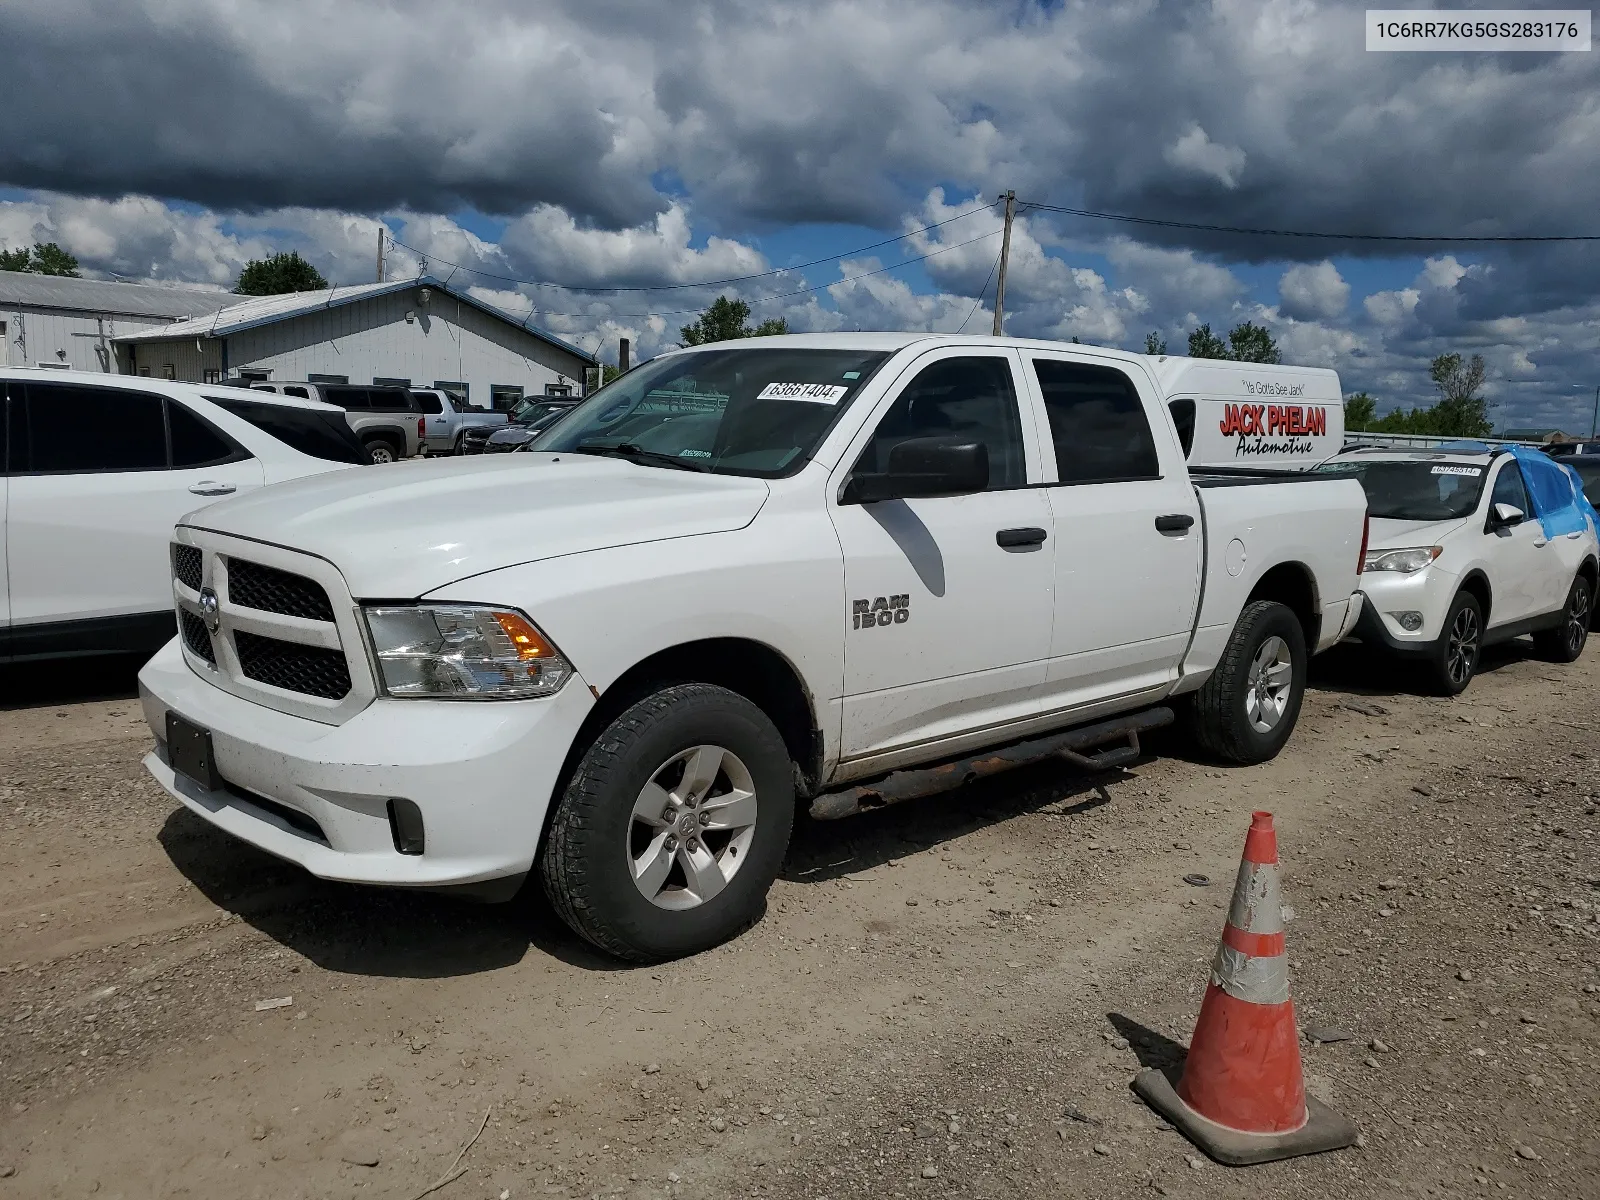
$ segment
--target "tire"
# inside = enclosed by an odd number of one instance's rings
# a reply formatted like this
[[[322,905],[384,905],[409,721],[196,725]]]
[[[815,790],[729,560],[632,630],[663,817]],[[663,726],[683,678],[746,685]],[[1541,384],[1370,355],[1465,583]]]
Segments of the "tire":
[[[1593,607],[1593,588],[1586,576],[1578,575],[1574,579],[1568,593],[1561,626],[1535,632],[1533,639],[1537,653],[1549,662],[1570,663],[1580,657],[1585,645]]]
[[[1304,631],[1290,608],[1274,601],[1255,601],[1243,609],[1215,670],[1191,701],[1189,718],[1192,734],[1202,749],[1220,759],[1239,764],[1256,764],[1277,756],[1296,725],[1304,694],[1308,659]]]
[[[767,715],[740,694],[709,684],[685,683],[666,687],[634,703],[607,726],[583,753],[557,803],[541,856],[540,869],[545,892],[559,916],[578,934],[603,951],[630,962],[655,962],[691,955],[720,944],[758,920],[787,849],[795,807],[794,769],[783,739]]]
[[[1480,603],[1469,593],[1464,591],[1457,594],[1447,612],[1438,642],[1424,662],[1430,688],[1435,694],[1455,697],[1466,689],[1475,673],[1482,647],[1483,619]]]
[[[364,443],[371,463],[379,465],[392,463],[398,461],[398,455],[393,445],[384,439],[375,438],[369,440]]]

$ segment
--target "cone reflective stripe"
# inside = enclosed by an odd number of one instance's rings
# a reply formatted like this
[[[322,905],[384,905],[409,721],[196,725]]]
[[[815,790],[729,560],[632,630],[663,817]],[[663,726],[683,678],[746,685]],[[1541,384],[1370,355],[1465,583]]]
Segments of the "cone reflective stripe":
[[[1305,1094],[1295,1014],[1289,991],[1275,830],[1270,812],[1253,813],[1229,911],[1178,1087],[1160,1070],[1144,1070],[1134,1082],[1135,1091],[1211,1157],[1231,1165],[1245,1165],[1351,1145],[1358,1133],[1352,1123]]]
[[[1212,965],[1211,976],[1177,1094],[1199,1114],[1228,1128],[1251,1133],[1281,1133],[1301,1128],[1307,1117],[1295,1014],[1289,994],[1275,833],[1270,813],[1255,812],[1234,888],[1229,915]]]

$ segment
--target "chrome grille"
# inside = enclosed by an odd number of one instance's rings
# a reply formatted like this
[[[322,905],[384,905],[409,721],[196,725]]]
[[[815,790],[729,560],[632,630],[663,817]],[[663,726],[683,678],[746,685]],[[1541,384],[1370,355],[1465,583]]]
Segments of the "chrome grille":
[[[185,586],[197,592],[202,589],[202,551],[196,546],[172,543],[172,552],[174,575]]]
[[[332,606],[324,589],[314,581],[303,576],[246,560],[230,557],[227,561],[227,588],[229,600],[236,605],[305,619],[329,622],[334,620]]]
[[[242,674],[249,679],[288,691],[335,700],[343,699],[351,690],[352,682],[343,652],[258,635],[237,629],[232,636]]]
[[[185,643],[191,651],[215,667],[216,659],[210,636],[202,619],[188,610],[180,607],[178,613],[182,635]]]

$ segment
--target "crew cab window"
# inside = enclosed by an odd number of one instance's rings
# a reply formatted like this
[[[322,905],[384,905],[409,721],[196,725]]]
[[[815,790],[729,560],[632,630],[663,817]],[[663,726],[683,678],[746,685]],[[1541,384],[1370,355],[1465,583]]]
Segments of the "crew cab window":
[[[1034,359],[1033,364],[1046,407],[1057,464],[1057,479],[1066,484],[1159,479],[1158,461],[1152,434],[1135,386],[1124,372],[1110,367],[1048,359]]]
[[[903,391],[883,417],[856,466],[860,472],[886,473],[890,451],[897,443],[914,438],[953,434],[986,445],[989,458],[989,491],[1023,487],[1027,481],[1018,405],[1008,362],[1004,357],[972,357],[945,358],[923,369]]]
[[[365,465],[371,459],[343,417],[335,413],[219,396],[207,396],[211,402],[303,454],[328,461]]]
[[[1183,453],[1186,460],[1192,451],[1195,433],[1196,417],[1196,402],[1190,398],[1169,401],[1169,411],[1173,419]]]
[[[375,411],[396,412],[419,412],[417,398],[407,390],[395,388],[375,388],[367,390],[368,407]]]
[[[416,397],[421,407],[422,412],[428,414],[439,414],[443,412],[443,406],[441,401],[436,395],[429,393],[419,393]]]
[[[1507,461],[1503,465],[1495,480],[1490,500],[1491,509],[1494,504],[1506,503],[1515,507],[1525,514],[1532,515],[1525,486],[1520,469],[1515,461]]]
[[[167,469],[168,460],[163,396],[136,391],[65,384],[29,384],[25,388],[26,404],[20,407],[21,422],[13,421],[13,469],[35,473],[79,473]],[[18,388],[12,385],[13,408]]]
[[[289,385],[282,388],[282,393],[286,395],[306,399],[311,398],[307,388],[300,386]]]
[[[366,388],[334,385],[322,387],[323,398],[329,403],[334,404],[347,410],[364,410],[369,408],[368,392]]]
[[[168,399],[168,427],[171,443],[171,464],[174,469],[191,469],[239,461],[249,456],[205,421],[182,404]]]

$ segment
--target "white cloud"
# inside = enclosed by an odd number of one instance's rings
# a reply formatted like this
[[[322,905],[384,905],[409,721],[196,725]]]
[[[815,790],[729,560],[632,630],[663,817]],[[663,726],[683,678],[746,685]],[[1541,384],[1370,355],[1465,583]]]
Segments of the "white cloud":
[[[1279,282],[1279,292],[1284,311],[1297,319],[1337,319],[1347,308],[1351,288],[1330,260],[1315,264],[1296,264],[1284,273]]]
[[[1163,158],[1170,166],[1212,178],[1231,190],[1235,188],[1248,156],[1242,148],[1214,143],[1199,124],[1195,123],[1163,151]]]

